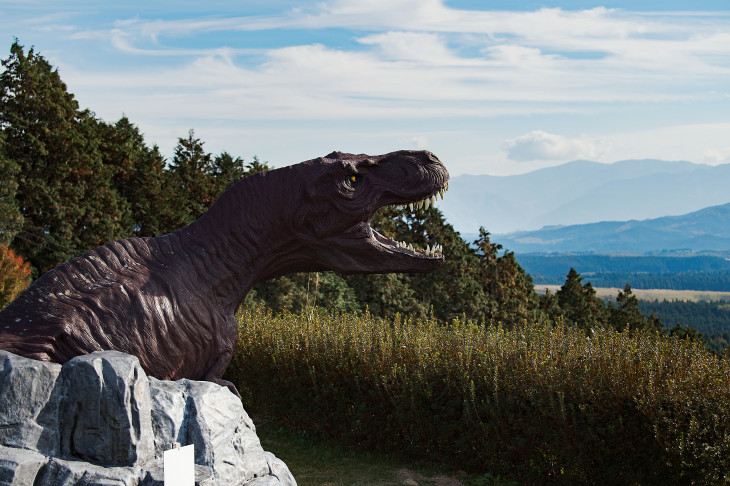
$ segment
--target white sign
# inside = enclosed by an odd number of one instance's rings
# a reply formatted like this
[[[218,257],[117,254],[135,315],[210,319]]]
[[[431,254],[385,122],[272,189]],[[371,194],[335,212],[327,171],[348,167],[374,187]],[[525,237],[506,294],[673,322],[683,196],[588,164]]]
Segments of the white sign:
[[[194,448],[193,444],[181,447],[176,443],[177,447],[163,452],[164,476],[164,486],[195,486],[195,481]]]

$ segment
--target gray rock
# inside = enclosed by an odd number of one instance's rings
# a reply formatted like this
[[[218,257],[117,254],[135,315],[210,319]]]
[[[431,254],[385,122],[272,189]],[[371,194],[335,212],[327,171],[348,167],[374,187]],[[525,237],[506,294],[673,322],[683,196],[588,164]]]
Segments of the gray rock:
[[[151,399],[151,417],[154,436],[155,455],[162,458],[163,451],[171,449],[176,442],[187,446],[186,439],[187,422],[186,417],[189,412],[187,408],[187,393],[186,388],[181,382],[163,381],[150,376],[149,380]]]
[[[164,486],[164,465],[162,460],[158,460],[145,466],[145,475],[140,481],[139,486]],[[195,486],[218,486],[219,483],[215,481],[212,470],[206,466],[195,464]]]
[[[37,452],[23,449],[11,448],[0,446],[0,486],[21,486],[34,484],[35,479],[40,469],[48,463],[48,458]]]
[[[265,454],[255,431],[255,426],[243,407],[239,399],[226,388],[209,382],[194,381],[185,379],[174,382],[164,382],[150,378],[150,387],[153,398],[152,416],[158,454],[175,442],[185,445],[194,444],[196,464],[207,465],[213,470],[215,478],[221,484],[238,485],[255,477],[269,475],[270,469]],[[182,416],[180,412],[182,403],[186,404]]]
[[[269,468],[269,474],[277,479],[282,486],[297,486],[296,480],[294,478],[289,469],[283,461],[275,456],[273,453],[266,451],[264,452]]]
[[[262,477],[256,478],[248,482],[244,483],[244,486],[281,486],[281,484],[277,478],[271,476]]]
[[[57,458],[51,458],[34,481],[26,484],[36,486],[138,486],[141,471],[139,467],[104,467],[80,461],[64,460]]]
[[[187,380],[169,382],[147,377],[135,357],[112,351],[94,353],[72,359],[63,366],[27,359],[0,350],[0,485],[66,486],[75,485],[98,486],[165,486],[162,453],[176,443],[195,446],[196,486],[241,485],[270,486],[296,486],[296,482],[285,464],[270,453],[263,451],[253,423],[238,398],[226,388],[212,383]]]
[[[82,459],[97,464],[108,466],[130,466],[153,459],[154,444],[152,432],[149,381],[136,358],[116,351],[104,351],[76,357],[64,364],[61,373],[62,387],[59,409],[60,453],[65,457]]]
[[[58,395],[56,383],[62,365],[24,358],[0,349],[0,444],[11,447],[37,450],[48,455],[54,455],[57,451],[57,413]]]

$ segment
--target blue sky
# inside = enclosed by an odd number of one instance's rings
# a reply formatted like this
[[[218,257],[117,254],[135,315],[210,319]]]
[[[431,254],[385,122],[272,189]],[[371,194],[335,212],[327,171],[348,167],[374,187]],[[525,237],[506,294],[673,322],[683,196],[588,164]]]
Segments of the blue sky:
[[[644,0],[603,2],[562,1],[394,0],[254,0],[242,2],[196,1],[128,2],[0,0],[0,28],[6,56],[14,37],[27,47],[33,46],[55,66],[81,105],[109,122],[125,115],[140,127],[148,142],[170,156],[177,140],[193,128],[211,153],[225,151],[250,159],[254,154],[278,167],[337,151],[376,154],[404,148],[433,150],[455,176],[463,173],[514,174],[582,158],[604,162],[636,158],[654,158],[711,164],[730,163],[730,0],[689,2]]]

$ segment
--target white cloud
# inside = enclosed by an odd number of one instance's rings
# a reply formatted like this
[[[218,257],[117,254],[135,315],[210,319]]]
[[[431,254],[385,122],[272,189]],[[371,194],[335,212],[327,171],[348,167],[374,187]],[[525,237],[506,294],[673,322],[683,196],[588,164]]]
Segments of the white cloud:
[[[572,112],[576,103],[689,101],[711,90],[720,90],[730,82],[730,19],[727,15],[707,16],[691,14],[658,16],[603,8],[575,11],[545,8],[530,12],[460,10],[448,7],[440,0],[331,0],[277,15],[171,20],[119,20],[110,31],[78,33],[76,38],[106,38],[118,51],[139,55],[207,58],[227,54],[240,69],[264,83],[272,105],[286,102],[285,92],[329,101],[355,113],[376,112],[386,116],[413,116],[412,101],[419,101],[421,110],[456,116],[502,114],[505,110],[519,113]],[[320,29],[353,27],[366,33],[356,40],[367,49],[333,48],[313,44],[254,50],[234,45],[191,49],[187,46],[175,47],[177,39],[204,32],[234,32],[242,30]],[[256,54],[256,61],[241,61],[240,54]],[[236,78],[223,80],[223,84],[236,84]],[[376,107],[372,100],[389,100]],[[515,103],[506,109],[502,104],[510,101]],[[549,108],[534,102],[554,104]],[[201,85],[201,92],[211,88]]]
[[[361,44],[377,46],[380,53],[384,59],[391,60],[422,62],[428,64],[445,64],[460,63],[459,59],[451,53],[440,36],[432,34],[413,32],[387,32],[385,33],[371,35],[357,39]]]
[[[571,139],[542,131],[536,130],[522,136],[508,140],[504,143],[503,147],[507,152],[509,158],[518,161],[553,160],[589,159],[594,160],[600,157],[606,150],[605,144],[600,141],[593,141],[585,139]]]
[[[705,151],[704,156],[704,162],[710,165],[718,165],[723,164],[730,163],[730,147],[725,147],[721,148],[710,148]]]
[[[297,3],[297,8],[266,15],[228,15],[208,9],[206,15],[179,11],[172,20],[140,17],[122,18],[135,8],[120,9],[115,21],[107,17],[85,31],[75,26],[71,47],[53,43],[53,61],[80,102],[108,120],[126,114],[159,141],[196,127],[197,133],[235,133],[240,127],[263,126],[275,135],[288,122],[317,127],[298,140],[299,145],[319,137],[330,145],[333,131],[341,138],[345,128],[362,134],[362,124],[381,130],[367,141],[380,139],[413,147],[449,147],[462,160],[497,160],[510,170],[578,158],[610,161],[608,157],[678,157],[717,163],[726,160],[726,133],[668,130],[665,125],[681,126],[688,118],[682,114],[726,102],[730,75],[730,12],[645,13],[601,8],[586,10],[484,11],[451,8],[442,0],[326,0]],[[562,131],[568,118],[579,113],[581,128],[567,129],[562,133],[601,132],[602,136],[570,138],[538,131],[501,143],[504,139],[532,128],[515,128],[523,116],[540,115],[542,126]],[[491,125],[497,127],[487,154],[481,138]],[[455,134],[471,129],[478,134],[453,142]],[[627,129],[618,118],[642,118]],[[649,121],[652,110],[672,118]],[[563,115],[560,126],[551,124],[548,115]],[[258,31],[264,32],[251,47],[247,40]],[[0,18],[0,27],[10,27],[17,22]],[[62,18],[64,26],[76,21],[72,14]],[[257,145],[264,139],[258,135],[248,140]],[[61,22],[51,13],[47,24]],[[432,134],[440,131],[452,131],[448,137]],[[270,144],[268,151],[287,144]],[[657,133],[638,133],[637,127]],[[281,136],[289,142],[293,131]],[[339,42],[325,45],[334,36]]]

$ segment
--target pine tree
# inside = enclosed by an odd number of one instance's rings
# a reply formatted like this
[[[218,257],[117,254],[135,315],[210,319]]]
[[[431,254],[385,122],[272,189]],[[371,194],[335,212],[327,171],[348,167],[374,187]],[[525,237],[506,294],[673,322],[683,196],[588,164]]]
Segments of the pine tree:
[[[213,192],[216,198],[221,195],[224,191],[234,183],[247,175],[247,170],[243,160],[239,157],[234,158],[229,152],[224,152],[213,159],[210,170],[210,175],[212,176],[214,189]]]
[[[22,224],[22,216],[18,207],[16,199],[16,195],[18,187],[17,181],[19,169],[17,164],[5,157],[4,152],[5,146],[3,133],[0,131],[0,244],[9,244],[21,228]]]
[[[626,284],[623,291],[619,291],[616,300],[616,307],[609,306],[610,321],[609,322],[611,326],[620,331],[628,330],[647,329],[658,331],[662,330],[664,326],[661,321],[653,312],[648,318],[641,312],[638,299],[633,293],[630,285]]]
[[[558,302],[563,315],[569,322],[585,329],[591,329],[604,326],[606,323],[606,306],[597,296],[590,282],[583,285],[581,275],[573,268],[571,268],[564,284],[557,292]]]
[[[545,289],[545,293],[539,297],[539,302],[538,307],[543,316],[554,322],[558,320],[562,315],[562,313],[557,295],[551,292],[550,289]]]
[[[129,205],[129,211],[123,224],[128,235],[143,236],[158,236],[178,229],[181,222],[180,211],[176,205],[178,201],[174,191],[171,174],[166,170],[166,164],[157,146],[149,147],[145,144],[144,139],[138,128],[123,116],[115,125],[103,124],[101,134],[104,163],[113,170],[113,186]]]
[[[480,228],[479,238],[474,242],[481,265],[480,277],[486,294],[493,303],[490,319],[495,321],[510,325],[534,320],[538,313],[538,298],[535,292],[532,279],[518,264],[513,253],[507,251],[500,257],[499,253],[502,249],[502,245],[490,242],[489,233],[484,228]]]
[[[23,219],[22,229],[15,235],[11,245],[33,265],[36,275],[91,248],[118,238],[124,234],[121,215],[124,211],[124,202],[110,185],[111,173],[102,163],[97,136],[99,123],[89,111],[80,111],[77,102],[67,90],[59,75],[44,58],[30,49],[27,55],[17,40],[11,47],[11,55],[1,63],[5,69],[0,76],[0,129],[4,133],[3,156],[18,166],[16,200]]]
[[[180,227],[198,218],[212,205],[216,197],[216,189],[212,176],[213,164],[211,154],[205,152],[203,147],[204,143],[200,139],[195,137],[194,130],[190,129],[187,138],[179,138],[169,169],[171,173],[173,186],[180,199],[181,221]]]

